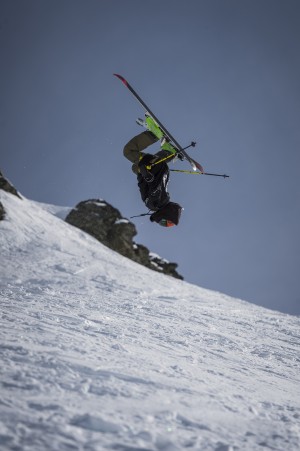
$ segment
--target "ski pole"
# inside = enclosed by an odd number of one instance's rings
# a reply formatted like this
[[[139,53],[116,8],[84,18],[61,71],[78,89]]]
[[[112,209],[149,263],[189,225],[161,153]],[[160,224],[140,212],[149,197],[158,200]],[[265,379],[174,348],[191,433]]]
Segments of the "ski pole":
[[[140,214],[138,215],[130,216],[130,219],[139,217],[148,216],[149,215],[150,217],[151,213],[149,212],[147,213]]]
[[[147,171],[148,170],[151,170],[152,167],[156,165],[172,158],[175,158],[176,155],[175,154],[171,154],[151,164],[146,166]]]
[[[190,144],[180,150],[185,150],[191,147],[195,147],[196,146],[196,142],[194,141],[192,141],[191,144]]]
[[[170,169],[170,171],[175,172],[185,173],[189,174],[202,175],[214,176],[226,178],[227,178],[231,177],[225,174],[219,174],[203,172],[197,172],[185,170],[182,170]]]

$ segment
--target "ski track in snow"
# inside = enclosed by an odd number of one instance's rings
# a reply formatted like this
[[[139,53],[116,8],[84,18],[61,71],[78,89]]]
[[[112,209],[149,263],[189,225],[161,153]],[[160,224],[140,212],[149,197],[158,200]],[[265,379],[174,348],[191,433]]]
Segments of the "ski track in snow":
[[[6,220],[0,222],[1,269],[1,293],[0,346],[1,364],[0,395],[0,450],[93,450],[146,451],[206,450],[219,451],[248,450],[300,450],[299,348],[300,338],[300,318],[272,311],[156,273],[133,262],[108,249],[86,234],[62,221],[64,209],[19,199],[0,190],[0,199],[7,212]]]

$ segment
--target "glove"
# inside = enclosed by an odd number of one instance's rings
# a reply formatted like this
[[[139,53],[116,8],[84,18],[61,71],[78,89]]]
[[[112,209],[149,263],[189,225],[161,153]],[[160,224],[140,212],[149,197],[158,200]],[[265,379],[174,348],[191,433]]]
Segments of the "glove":
[[[147,183],[151,183],[154,179],[154,175],[149,171],[148,171],[144,165],[139,165],[140,174],[141,174],[144,179]]]
[[[138,164],[139,171],[142,176],[147,183],[151,183],[154,179],[154,175],[148,170],[146,166],[148,166],[150,162],[150,161],[153,157],[154,156],[150,154],[146,154],[140,161]]]

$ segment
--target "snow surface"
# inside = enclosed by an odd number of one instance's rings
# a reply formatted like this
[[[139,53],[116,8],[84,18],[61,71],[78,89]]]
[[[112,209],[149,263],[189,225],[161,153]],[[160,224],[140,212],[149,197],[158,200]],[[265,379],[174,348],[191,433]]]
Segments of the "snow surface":
[[[90,236],[63,221],[55,215],[68,209],[50,207],[11,195],[0,190],[0,199],[7,212],[6,220],[0,222],[1,269],[1,303],[0,352],[1,356],[0,403],[0,450],[108,450],[210,450],[219,451],[242,450],[300,450],[299,348],[300,318],[272,311],[159,274],[135,263],[105,247]]]

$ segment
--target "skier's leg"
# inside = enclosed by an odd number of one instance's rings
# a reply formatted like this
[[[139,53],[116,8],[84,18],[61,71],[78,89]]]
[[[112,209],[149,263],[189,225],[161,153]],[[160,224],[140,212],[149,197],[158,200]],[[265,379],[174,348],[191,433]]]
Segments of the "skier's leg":
[[[141,133],[133,138],[126,144],[124,148],[123,153],[126,158],[134,164],[132,168],[135,173],[137,172],[137,166],[143,154],[142,151],[151,145],[158,141],[158,138],[153,135],[150,131],[146,131]]]

